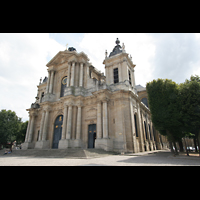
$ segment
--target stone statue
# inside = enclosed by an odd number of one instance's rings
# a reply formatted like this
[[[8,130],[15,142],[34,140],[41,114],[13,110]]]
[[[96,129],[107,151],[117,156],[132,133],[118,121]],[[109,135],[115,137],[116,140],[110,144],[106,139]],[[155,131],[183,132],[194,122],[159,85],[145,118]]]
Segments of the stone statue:
[[[125,50],[125,46],[123,42],[122,45],[122,50]]]

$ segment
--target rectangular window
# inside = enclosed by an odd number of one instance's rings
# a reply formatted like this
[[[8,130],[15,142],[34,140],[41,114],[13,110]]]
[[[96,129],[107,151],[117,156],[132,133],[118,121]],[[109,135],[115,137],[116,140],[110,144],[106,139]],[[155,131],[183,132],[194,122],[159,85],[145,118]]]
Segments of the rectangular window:
[[[129,83],[131,86],[131,75],[130,70],[128,70],[129,76]]]
[[[119,68],[115,68],[114,70],[113,68],[114,81],[114,83],[118,83],[119,82],[118,69]]]

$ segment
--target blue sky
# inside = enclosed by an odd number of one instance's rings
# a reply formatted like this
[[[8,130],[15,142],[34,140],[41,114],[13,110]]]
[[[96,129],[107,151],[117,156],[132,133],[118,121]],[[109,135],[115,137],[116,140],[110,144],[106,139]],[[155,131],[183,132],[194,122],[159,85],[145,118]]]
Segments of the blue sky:
[[[7,33],[0,33],[0,86],[1,90],[0,104],[0,109],[10,109],[16,112],[18,116],[22,118],[23,121],[28,120],[28,112],[25,110],[30,107],[31,103],[35,102],[35,98],[37,94],[37,86],[41,77],[43,78],[48,75],[46,64],[60,51],[65,51],[67,42],[69,47],[75,47],[78,53],[82,51],[87,54],[91,62],[95,67],[104,72],[104,68],[103,61],[105,57],[105,49],[109,54],[114,48],[117,36],[121,42],[120,44],[124,43],[126,52],[132,56],[133,63],[136,64],[135,73],[136,85],[140,84],[144,86],[148,82],[158,78],[167,78],[180,83],[185,81],[185,79],[189,79],[191,75],[200,75],[200,34],[186,33],[22,33],[13,34]]]

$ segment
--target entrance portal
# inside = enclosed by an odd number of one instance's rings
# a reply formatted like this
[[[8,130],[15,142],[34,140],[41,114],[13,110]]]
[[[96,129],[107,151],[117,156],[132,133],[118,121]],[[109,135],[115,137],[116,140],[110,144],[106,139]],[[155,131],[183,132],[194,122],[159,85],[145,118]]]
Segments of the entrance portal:
[[[89,125],[88,128],[88,148],[94,148],[95,146],[96,132],[96,124],[91,124],[93,125]]]
[[[54,132],[53,143],[52,148],[56,149],[58,148],[59,140],[61,139],[62,133],[63,116],[64,115],[59,115],[56,119],[54,125]]]

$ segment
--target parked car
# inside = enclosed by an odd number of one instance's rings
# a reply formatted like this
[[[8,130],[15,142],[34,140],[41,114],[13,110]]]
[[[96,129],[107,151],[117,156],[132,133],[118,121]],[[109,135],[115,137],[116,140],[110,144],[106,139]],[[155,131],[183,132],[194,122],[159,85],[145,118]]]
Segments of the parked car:
[[[195,148],[193,147],[188,147],[186,148],[190,151],[195,151]]]

